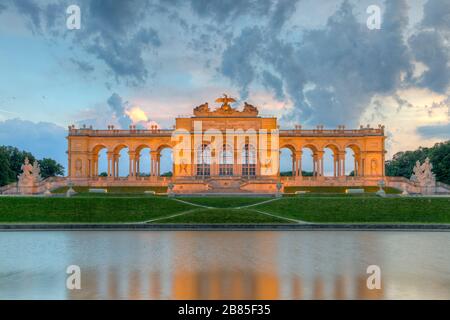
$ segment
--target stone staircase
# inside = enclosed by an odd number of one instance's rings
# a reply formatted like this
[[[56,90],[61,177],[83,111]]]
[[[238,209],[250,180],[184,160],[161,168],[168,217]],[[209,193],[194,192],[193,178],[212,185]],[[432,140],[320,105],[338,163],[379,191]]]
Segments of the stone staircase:
[[[245,191],[241,190],[240,186],[242,182],[240,178],[238,177],[215,177],[213,178],[212,178],[207,181],[209,188],[210,189],[206,192],[209,193],[248,193]]]

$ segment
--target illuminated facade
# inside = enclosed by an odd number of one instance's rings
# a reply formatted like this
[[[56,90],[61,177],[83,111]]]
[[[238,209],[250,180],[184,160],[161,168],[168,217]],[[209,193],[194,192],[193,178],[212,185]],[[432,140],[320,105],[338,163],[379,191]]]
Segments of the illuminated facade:
[[[174,192],[188,193],[195,192],[275,192],[279,181],[285,186],[306,185],[310,186],[333,185],[375,185],[384,175],[385,142],[384,127],[372,128],[367,127],[349,130],[341,126],[336,129],[325,129],[321,126],[311,130],[305,130],[298,126],[294,129],[280,130],[275,117],[260,116],[257,108],[247,103],[240,110],[230,107],[235,100],[226,96],[215,100],[222,104],[212,111],[207,103],[194,108],[192,117],[176,117],[174,129],[160,129],[156,127],[144,130],[132,126],[127,130],[119,130],[111,126],[106,130],[96,130],[85,127],[81,128],[69,127],[68,148],[69,177],[75,184],[95,186],[163,186],[172,185]],[[172,177],[161,177],[160,167],[161,151],[166,148],[172,149],[173,155]],[[280,177],[280,151],[283,147],[289,149],[292,156],[292,175],[288,177]],[[312,176],[302,176],[302,158],[304,148],[310,149],[313,160],[313,169]],[[128,147],[129,163],[127,177],[119,177],[120,150]],[[333,151],[333,174],[325,177],[323,156],[325,147]],[[150,150],[150,174],[145,176],[141,174],[140,158],[142,149]],[[107,177],[99,177],[99,152],[103,149],[107,149]],[[351,150],[354,155],[352,176],[346,176],[346,150]]]

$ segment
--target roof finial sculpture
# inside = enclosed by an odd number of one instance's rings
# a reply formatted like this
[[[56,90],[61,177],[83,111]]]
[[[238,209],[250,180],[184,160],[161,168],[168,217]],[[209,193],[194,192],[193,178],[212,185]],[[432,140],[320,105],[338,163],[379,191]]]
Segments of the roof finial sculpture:
[[[221,109],[225,111],[228,111],[232,109],[229,103],[232,103],[237,101],[233,98],[229,97],[228,96],[227,94],[223,94],[223,97],[216,99],[215,101],[222,104],[220,108]]]

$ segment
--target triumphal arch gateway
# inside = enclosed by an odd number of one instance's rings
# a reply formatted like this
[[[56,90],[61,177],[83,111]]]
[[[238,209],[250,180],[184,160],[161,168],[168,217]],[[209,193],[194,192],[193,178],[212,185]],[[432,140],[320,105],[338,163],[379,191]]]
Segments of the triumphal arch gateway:
[[[155,126],[144,130],[131,125],[128,130],[117,129],[110,125],[106,130],[96,130],[91,127],[76,128],[69,125],[68,140],[68,177],[75,185],[98,186],[169,186],[174,193],[223,192],[244,192],[271,193],[287,186],[359,186],[376,185],[379,180],[384,178],[385,142],[384,127],[380,125],[376,128],[364,127],[348,130],[343,125],[335,129],[325,129],[321,126],[306,130],[299,126],[285,130],[279,128],[276,117],[260,115],[258,109],[252,105],[246,103],[240,108],[233,108],[234,99],[225,95],[215,101],[220,104],[213,108],[206,103],[194,108],[192,116],[176,118],[174,129],[161,129]],[[172,149],[173,164],[171,177],[162,177],[160,170],[161,151],[167,148]],[[289,149],[292,157],[292,174],[288,176],[280,176],[280,151],[284,148]],[[128,148],[128,174],[124,177],[119,177],[120,150]],[[307,176],[302,174],[302,159],[305,149],[309,149],[308,156],[312,156],[313,170]],[[324,172],[324,149],[332,150],[333,156],[333,171],[330,175]],[[145,176],[142,172],[140,161],[142,149],[150,150],[150,165]],[[102,177],[99,173],[99,151],[107,149],[107,172]],[[350,150],[353,154],[351,165],[353,169],[351,175],[346,175],[346,157],[346,153]]]

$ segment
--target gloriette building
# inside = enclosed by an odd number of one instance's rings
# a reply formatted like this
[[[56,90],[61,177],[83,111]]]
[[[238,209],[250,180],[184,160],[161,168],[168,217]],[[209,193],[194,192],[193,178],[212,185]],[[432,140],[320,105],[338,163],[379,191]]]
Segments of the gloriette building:
[[[236,100],[225,96],[216,100],[220,105],[212,109],[207,103],[194,108],[192,117],[176,117],[174,129],[161,129],[154,127],[144,130],[132,126],[127,130],[117,129],[110,125],[105,131],[86,127],[76,128],[70,125],[68,135],[68,177],[74,184],[93,186],[170,186],[174,192],[183,193],[208,192],[276,192],[277,186],[319,186],[342,185],[350,186],[377,185],[378,181],[384,178],[385,138],[384,127],[380,125],[376,128],[364,127],[348,130],[343,125],[335,129],[325,129],[321,126],[306,130],[299,126],[284,130],[279,128],[276,117],[261,116],[257,108],[246,103],[240,108],[234,108],[230,105]],[[172,177],[161,177],[160,166],[161,151],[166,148],[172,149],[173,157]],[[280,151],[284,148],[289,149],[292,157],[292,176],[280,177]],[[309,149],[313,159],[313,172],[307,176],[302,175],[302,158],[305,149]],[[127,147],[129,156],[127,177],[119,177],[120,150]],[[327,147],[333,154],[333,173],[324,175],[324,151]],[[99,176],[99,152],[103,149],[107,150],[107,169],[106,176]],[[151,174],[143,175],[140,161],[142,150],[150,150],[150,167],[145,170]],[[352,176],[346,175],[346,154],[349,150],[353,153],[352,162]]]

